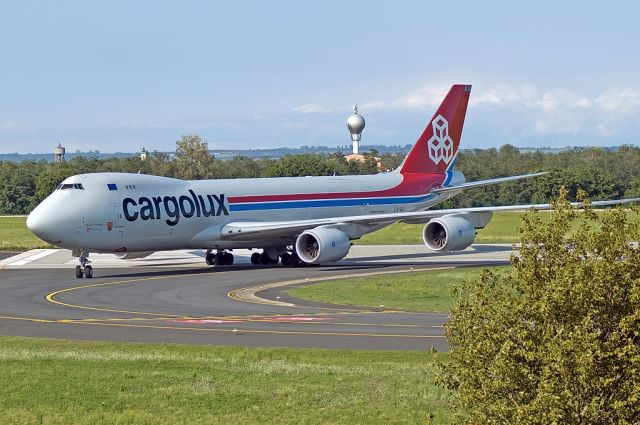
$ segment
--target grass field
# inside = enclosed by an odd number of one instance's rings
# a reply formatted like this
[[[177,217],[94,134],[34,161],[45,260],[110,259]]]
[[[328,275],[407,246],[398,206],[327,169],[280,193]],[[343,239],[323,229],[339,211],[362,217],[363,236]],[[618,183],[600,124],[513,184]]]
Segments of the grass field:
[[[478,243],[514,243],[518,241],[519,234],[517,229],[521,221],[521,216],[525,213],[517,212],[500,212],[494,214],[489,224],[483,229],[479,230],[475,242]],[[422,235],[424,224],[410,224],[398,223],[370,234],[366,235],[359,240],[354,244],[371,245],[421,244],[423,244]]]
[[[415,311],[427,311],[448,312],[453,305],[454,299],[451,294],[454,287],[458,286],[466,280],[476,278],[483,268],[461,268],[424,272],[415,272],[354,278],[319,283],[295,288],[289,291],[290,295],[303,299],[334,304],[378,307],[382,304],[386,308],[397,308]]]
[[[26,228],[26,217],[0,217],[0,250],[19,250],[17,251],[39,248],[49,248],[52,246],[38,238]]]
[[[433,414],[435,423],[449,423],[452,412],[447,406],[448,392],[433,385],[435,360],[446,360],[446,355],[426,352],[384,352],[337,350],[240,348],[230,347],[86,342],[7,337],[0,338],[0,423],[91,424],[154,424],[231,423],[236,424],[269,423],[365,423],[369,424],[410,423],[425,423],[427,416]]]

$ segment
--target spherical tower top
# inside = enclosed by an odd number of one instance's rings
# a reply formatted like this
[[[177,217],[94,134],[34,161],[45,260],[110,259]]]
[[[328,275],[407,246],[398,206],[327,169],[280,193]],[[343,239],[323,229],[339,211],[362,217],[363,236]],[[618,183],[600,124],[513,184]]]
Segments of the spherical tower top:
[[[352,140],[360,140],[360,135],[365,127],[365,121],[363,117],[358,114],[358,108],[356,104],[353,110],[353,114],[348,117],[345,123],[352,137]],[[357,139],[353,138],[357,135]]]
[[[363,117],[358,114],[358,108],[356,104],[353,110],[353,114],[348,117],[345,124],[351,136],[353,147],[352,154],[359,155],[359,143],[361,138],[361,134],[365,126],[365,121]]]

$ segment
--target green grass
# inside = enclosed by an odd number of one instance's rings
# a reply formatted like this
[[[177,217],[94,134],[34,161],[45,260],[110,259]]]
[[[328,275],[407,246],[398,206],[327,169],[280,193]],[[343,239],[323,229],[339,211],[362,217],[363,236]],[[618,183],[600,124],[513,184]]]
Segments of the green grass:
[[[527,212],[498,212],[493,214],[492,218],[488,225],[483,229],[478,230],[478,233],[474,243],[486,244],[501,243],[517,243],[519,240],[519,234],[518,229],[521,224],[521,218]],[[370,245],[423,244],[422,235],[424,224],[410,224],[398,223],[364,236],[359,240],[354,244]],[[549,211],[541,211],[540,214],[543,221],[549,221]],[[639,220],[636,213],[629,211],[628,215],[631,220]],[[574,229],[579,226],[579,221],[574,224]]]
[[[448,312],[453,305],[454,299],[451,294],[454,287],[458,286],[466,280],[476,278],[483,268],[461,268],[435,271],[392,274],[345,279],[325,282],[294,288],[288,292],[293,296],[303,299],[334,304],[379,307],[382,303],[385,308],[397,308],[415,311],[429,311]]]
[[[409,244],[423,244],[422,235],[424,224],[410,224],[398,223],[364,236],[354,243],[364,245],[386,245]],[[483,229],[479,230],[475,242],[478,243],[513,243],[517,242],[519,237],[517,229],[520,224],[520,218],[523,213],[519,212],[499,212],[494,214],[489,224]]]
[[[26,226],[26,217],[0,217],[0,250],[25,250],[39,248],[50,248],[51,245],[41,240],[28,230]]]
[[[452,412],[448,407],[448,392],[433,385],[435,360],[446,361],[446,354],[423,352],[386,352],[338,350],[248,348],[205,346],[88,342],[9,337],[0,337],[0,423],[90,424],[111,423],[123,424],[250,423],[365,423],[369,424],[408,423],[424,423],[428,414],[434,414],[434,423],[450,423]]]

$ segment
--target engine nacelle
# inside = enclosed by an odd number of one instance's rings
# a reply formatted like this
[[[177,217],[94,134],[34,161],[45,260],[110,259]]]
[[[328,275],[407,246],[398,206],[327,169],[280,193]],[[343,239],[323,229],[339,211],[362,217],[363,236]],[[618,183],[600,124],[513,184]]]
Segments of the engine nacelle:
[[[472,244],[475,238],[476,232],[476,227],[473,221],[466,217],[461,215],[446,215],[444,216],[430,220],[425,226],[423,230],[423,239],[426,246],[430,249],[436,251],[452,251],[463,250]]]
[[[144,258],[154,253],[154,251],[151,251],[147,252],[131,252],[117,253],[113,253],[113,255],[119,259],[135,259]]]
[[[304,231],[297,239],[295,245],[296,252],[299,258],[306,263],[311,264],[319,264],[325,262],[330,262],[337,261],[345,257],[348,253],[350,249],[350,241],[348,235],[344,232],[336,228],[328,227],[320,227]]]

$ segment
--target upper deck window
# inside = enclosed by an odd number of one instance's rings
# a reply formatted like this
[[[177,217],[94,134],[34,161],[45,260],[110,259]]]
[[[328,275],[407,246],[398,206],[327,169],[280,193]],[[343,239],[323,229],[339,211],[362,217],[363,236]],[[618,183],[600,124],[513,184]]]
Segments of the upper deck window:
[[[82,184],[78,183],[61,183],[57,188],[57,190],[69,190],[71,189],[84,190],[84,188]]]

